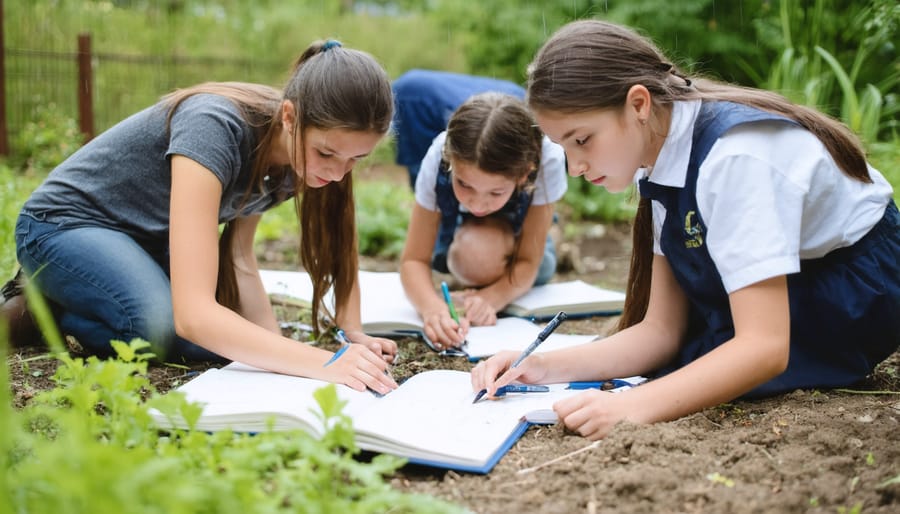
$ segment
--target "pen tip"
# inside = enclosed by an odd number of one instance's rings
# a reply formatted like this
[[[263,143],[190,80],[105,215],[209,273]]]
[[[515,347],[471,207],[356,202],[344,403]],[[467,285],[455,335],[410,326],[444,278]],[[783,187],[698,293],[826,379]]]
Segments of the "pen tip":
[[[477,403],[487,392],[487,390],[486,389],[482,389],[475,397],[472,403]]]

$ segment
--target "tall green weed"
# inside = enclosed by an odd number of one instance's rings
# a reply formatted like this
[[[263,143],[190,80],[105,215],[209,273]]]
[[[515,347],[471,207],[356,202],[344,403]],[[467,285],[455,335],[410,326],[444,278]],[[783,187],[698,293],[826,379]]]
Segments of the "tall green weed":
[[[879,64],[885,53],[896,53],[891,41],[900,30],[900,5],[892,5],[881,0],[872,0],[864,7],[848,12],[849,19],[841,19],[839,27],[830,8],[833,1],[817,0],[803,10],[795,1],[786,0],[780,4],[779,15],[781,31],[779,38],[784,41],[785,47],[762,81],[763,87],[780,92],[795,102],[814,107],[839,118],[868,144],[891,139],[897,128],[897,116],[900,111],[900,98],[895,92],[900,80],[900,64],[884,67]],[[860,42],[852,50],[835,45],[833,37],[836,33]],[[878,67],[878,76],[872,73],[873,66]],[[808,23],[798,26],[799,18]]]

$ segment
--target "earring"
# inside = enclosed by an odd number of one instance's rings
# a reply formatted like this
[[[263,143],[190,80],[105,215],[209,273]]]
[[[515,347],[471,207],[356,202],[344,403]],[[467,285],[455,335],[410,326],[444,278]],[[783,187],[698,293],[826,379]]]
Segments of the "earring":
[[[647,123],[647,119],[641,119],[639,120],[641,125],[646,125]]]

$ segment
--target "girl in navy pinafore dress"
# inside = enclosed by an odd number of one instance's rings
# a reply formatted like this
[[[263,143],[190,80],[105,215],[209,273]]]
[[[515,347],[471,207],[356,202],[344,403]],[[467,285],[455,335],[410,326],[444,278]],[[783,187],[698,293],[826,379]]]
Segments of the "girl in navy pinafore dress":
[[[566,150],[569,172],[616,193],[636,182],[640,194],[626,304],[617,334],[580,347],[532,356],[515,369],[508,368],[517,355],[506,351],[475,367],[472,388],[491,392],[514,379],[528,384],[601,379],[642,374],[654,375],[656,380],[617,395],[593,389],[553,406],[566,426],[592,439],[604,438],[618,421],[651,422],[674,419],[735,398],[765,396],[803,388],[843,387],[862,380],[900,345],[900,221],[891,186],[879,172],[867,164],[861,145],[845,126],[812,109],[796,105],[772,93],[684,75],[648,41],[626,28],[597,20],[573,22],[559,30],[542,48],[529,70],[528,101],[543,132]]]

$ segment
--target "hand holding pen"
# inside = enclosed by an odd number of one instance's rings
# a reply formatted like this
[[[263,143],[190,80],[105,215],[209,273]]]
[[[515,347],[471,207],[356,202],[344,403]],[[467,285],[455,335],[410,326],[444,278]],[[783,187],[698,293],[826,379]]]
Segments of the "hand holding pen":
[[[352,344],[343,331],[338,329],[335,334],[336,339],[342,343],[341,347],[322,367],[327,368],[326,377],[330,381],[345,384],[354,389],[361,391],[367,388],[378,394],[384,395],[399,386],[388,373],[388,364],[380,355],[373,352],[363,344]]]
[[[444,303],[444,309],[436,309],[423,315],[425,333],[438,349],[445,347],[459,347],[464,344],[469,325],[468,320],[460,318],[452,300],[447,282],[441,282],[441,293]]]
[[[533,342],[523,351],[519,354],[512,352],[502,352],[479,364],[472,370],[472,379],[473,389],[478,391],[473,403],[477,402],[490,391],[492,397],[496,395],[497,389],[519,378],[524,382],[534,382],[540,380],[547,372],[540,363],[540,359],[529,359],[527,366],[520,366],[552,333],[567,317],[566,312],[560,311],[541,331]],[[531,365],[531,361],[536,361],[537,365]]]
[[[398,350],[397,343],[390,339],[379,337],[374,337],[367,334],[360,330],[348,331],[338,330],[339,334],[334,337],[340,342],[344,342],[352,340],[354,344],[360,344],[367,347],[373,352],[379,355],[389,363],[394,364],[397,357]]]

